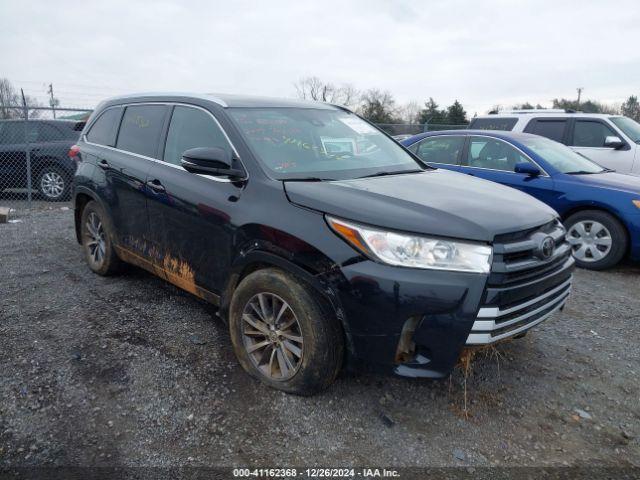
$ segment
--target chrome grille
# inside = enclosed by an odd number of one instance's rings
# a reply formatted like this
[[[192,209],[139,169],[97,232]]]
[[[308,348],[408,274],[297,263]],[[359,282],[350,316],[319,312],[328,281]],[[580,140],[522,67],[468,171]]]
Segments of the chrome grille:
[[[571,291],[572,273],[574,264],[570,247],[565,238],[566,231],[558,220],[536,228],[497,237],[494,243],[494,259],[483,301],[467,341],[467,345],[478,345],[491,343],[519,334],[540,323],[556,311],[562,308]],[[541,246],[546,239],[549,247],[549,237],[553,242],[553,252],[543,252]]]

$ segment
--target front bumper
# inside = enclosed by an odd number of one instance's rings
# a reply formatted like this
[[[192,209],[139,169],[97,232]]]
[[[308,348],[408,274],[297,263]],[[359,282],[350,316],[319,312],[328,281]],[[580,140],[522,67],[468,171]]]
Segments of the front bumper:
[[[467,347],[491,344],[520,334],[537,325],[562,308],[570,294],[574,261],[564,240],[564,229],[551,225],[547,229],[557,242],[556,255],[544,261],[532,260],[522,254],[530,247],[528,241],[517,238],[502,246],[494,245],[494,264],[490,275],[416,269],[386,266],[367,260],[353,263],[341,269],[343,279],[338,290],[341,307],[339,315],[345,324],[350,343],[349,366],[355,369],[394,373],[401,376],[439,378],[447,376],[458,361],[461,351]]]
[[[481,307],[466,342],[469,346],[491,344],[523,333],[545,320],[559,310],[563,308],[571,291],[572,276],[559,285],[531,299],[509,308],[503,309],[496,307]]]

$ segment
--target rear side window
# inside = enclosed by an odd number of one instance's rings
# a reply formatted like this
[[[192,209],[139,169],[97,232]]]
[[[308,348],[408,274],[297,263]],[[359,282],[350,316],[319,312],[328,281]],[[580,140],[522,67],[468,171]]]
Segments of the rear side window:
[[[122,110],[122,108],[111,108],[106,110],[105,110],[93,124],[86,136],[89,142],[101,145],[110,146],[114,146],[117,132]]]
[[[518,119],[516,118],[501,118],[476,118],[472,120],[469,126],[470,129],[493,130],[511,131],[516,124]]]
[[[172,164],[179,165],[183,153],[188,149],[200,147],[219,147],[227,150],[231,149],[222,130],[210,115],[199,109],[181,106],[176,106],[173,112],[169,129],[167,136],[166,145],[164,153],[164,161]]]
[[[116,147],[119,149],[153,158],[157,158],[158,144],[165,117],[166,109],[165,105],[142,105],[140,106],[130,106],[126,108],[122,121],[118,136]]]
[[[545,137],[558,142],[562,143],[565,135],[567,121],[559,119],[549,120],[534,119],[529,123],[524,131],[528,133],[531,133]]]
[[[436,163],[452,165],[457,165],[459,156],[464,144],[464,136],[438,136],[436,137],[428,137],[420,142],[417,146],[412,146],[411,149],[419,158],[428,163]]]
[[[8,145],[11,144],[20,144],[25,142],[25,126],[24,122],[4,122],[0,124],[0,144]]]
[[[587,147],[604,147],[605,139],[608,136],[618,136],[615,132],[603,123],[596,121],[577,120],[575,123],[572,146]]]

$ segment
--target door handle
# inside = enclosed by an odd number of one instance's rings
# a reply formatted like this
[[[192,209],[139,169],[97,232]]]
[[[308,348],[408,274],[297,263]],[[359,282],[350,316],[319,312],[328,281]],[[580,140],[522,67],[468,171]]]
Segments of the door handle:
[[[158,193],[162,193],[166,191],[165,187],[162,184],[158,179],[154,179],[146,182],[146,185],[150,188],[155,192]]]
[[[104,170],[106,170],[110,168],[110,166],[108,162],[105,160],[103,159],[98,162],[98,166]]]

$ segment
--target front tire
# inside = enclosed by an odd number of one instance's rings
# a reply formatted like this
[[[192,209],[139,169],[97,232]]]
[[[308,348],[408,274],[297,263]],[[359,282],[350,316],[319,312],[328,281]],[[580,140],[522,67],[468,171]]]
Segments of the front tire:
[[[628,245],[627,235],[624,226],[614,217],[608,213],[596,210],[585,210],[570,216],[565,222],[567,230],[567,240],[571,244],[573,255],[577,265],[582,268],[596,270],[602,270],[610,268],[619,263],[626,253]]]
[[[121,270],[123,263],[118,257],[113,247],[112,236],[109,225],[108,219],[104,211],[96,201],[91,201],[87,203],[82,212],[81,219],[81,241],[84,252],[86,262],[91,270],[99,275],[106,276],[111,275]]]
[[[253,272],[242,280],[235,291],[230,305],[229,324],[234,351],[242,367],[251,375],[273,388],[299,395],[311,395],[328,387],[335,379],[342,365],[344,342],[342,330],[338,322],[315,291],[296,278],[280,270],[270,268]]]
[[[59,201],[68,200],[70,197],[71,184],[69,176],[62,168],[54,165],[47,165],[39,173],[37,179],[37,186],[39,194],[46,200],[51,201]]]

